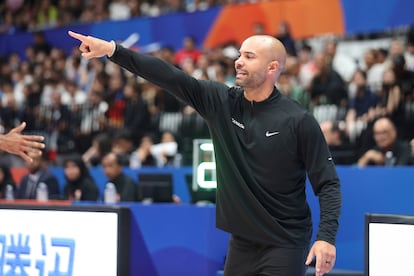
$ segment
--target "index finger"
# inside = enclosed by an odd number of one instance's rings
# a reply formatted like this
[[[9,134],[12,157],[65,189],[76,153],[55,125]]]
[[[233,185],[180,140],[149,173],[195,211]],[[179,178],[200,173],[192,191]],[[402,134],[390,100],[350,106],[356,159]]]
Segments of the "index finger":
[[[87,36],[77,33],[76,33],[72,31],[68,31],[68,33],[70,36],[83,42],[86,40]]]

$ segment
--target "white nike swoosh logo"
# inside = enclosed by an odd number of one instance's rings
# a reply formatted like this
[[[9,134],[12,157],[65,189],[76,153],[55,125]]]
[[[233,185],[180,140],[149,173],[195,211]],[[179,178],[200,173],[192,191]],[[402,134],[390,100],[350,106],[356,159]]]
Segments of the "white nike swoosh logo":
[[[278,132],[272,132],[266,131],[266,137],[270,137],[274,135],[277,135],[281,132],[276,131]]]

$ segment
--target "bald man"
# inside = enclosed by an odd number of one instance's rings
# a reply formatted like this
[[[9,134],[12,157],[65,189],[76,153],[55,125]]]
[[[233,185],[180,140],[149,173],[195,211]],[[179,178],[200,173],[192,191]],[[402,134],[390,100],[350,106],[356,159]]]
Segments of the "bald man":
[[[377,165],[381,166],[385,165],[390,166],[401,166],[412,165],[412,160],[409,142],[398,139],[397,129],[391,119],[387,117],[380,117],[373,123],[373,137],[376,145],[371,149],[367,150],[358,160],[358,166],[363,167],[370,165]],[[390,160],[386,160],[387,154],[390,155]]]
[[[103,171],[109,182],[111,182],[116,186],[117,195],[116,202],[122,201],[131,202],[137,201],[138,192],[136,183],[132,178],[123,171],[122,156],[114,152],[110,152],[105,155],[102,159],[102,165]]]
[[[224,275],[259,275],[304,276],[308,265],[316,256],[316,275],[320,276],[330,271],[334,265],[336,256],[335,242],[341,203],[340,184],[332,158],[319,126],[313,116],[294,102],[281,94],[274,85],[283,68],[286,58],[286,51],[281,42],[271,36],[259,35],[246,38],[239,51],[240,57],[235,61],[236,77],[236,87],[229,87],[224,84],[211,81],[198,80],[157,58],[134,52],[114,43],[89,36],[68,32],[71,36],[81,41],[80,49],[86,59],[105,56],[115,63],[163,88],[194,108],[207,121],[215,149],[217,176],[216,224],[218,228],[231,233]],[[310,247],[312,232],[311,212],[306,200],[305,183],[307,174],[311,181],[314,193],[320,197],[320,223],[315,243]]]

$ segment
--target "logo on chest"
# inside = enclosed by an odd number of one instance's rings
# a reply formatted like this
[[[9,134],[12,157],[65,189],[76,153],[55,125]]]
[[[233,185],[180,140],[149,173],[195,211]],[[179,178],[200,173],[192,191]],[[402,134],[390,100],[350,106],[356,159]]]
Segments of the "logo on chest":
[[[276,135],[277,135],[281,132],[277,131],[266,131],[265,135],[267,136],[265,137],[270,137]]]
[[[243,124],[239,122],[233,118],[231,118],[232,123],[238,127],[242,129],[246,129],[245,128],[244,124]]]

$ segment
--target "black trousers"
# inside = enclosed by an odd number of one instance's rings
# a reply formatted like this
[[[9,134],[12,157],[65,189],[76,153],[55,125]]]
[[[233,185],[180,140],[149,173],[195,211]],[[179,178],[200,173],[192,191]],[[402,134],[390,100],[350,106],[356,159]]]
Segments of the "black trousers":
[[[232,235],[230,239],[224,270],[224,276],[304,276],[307,269],[305,263],[309,248],[282,248],[272,245],[266,245],[260,244]]]

